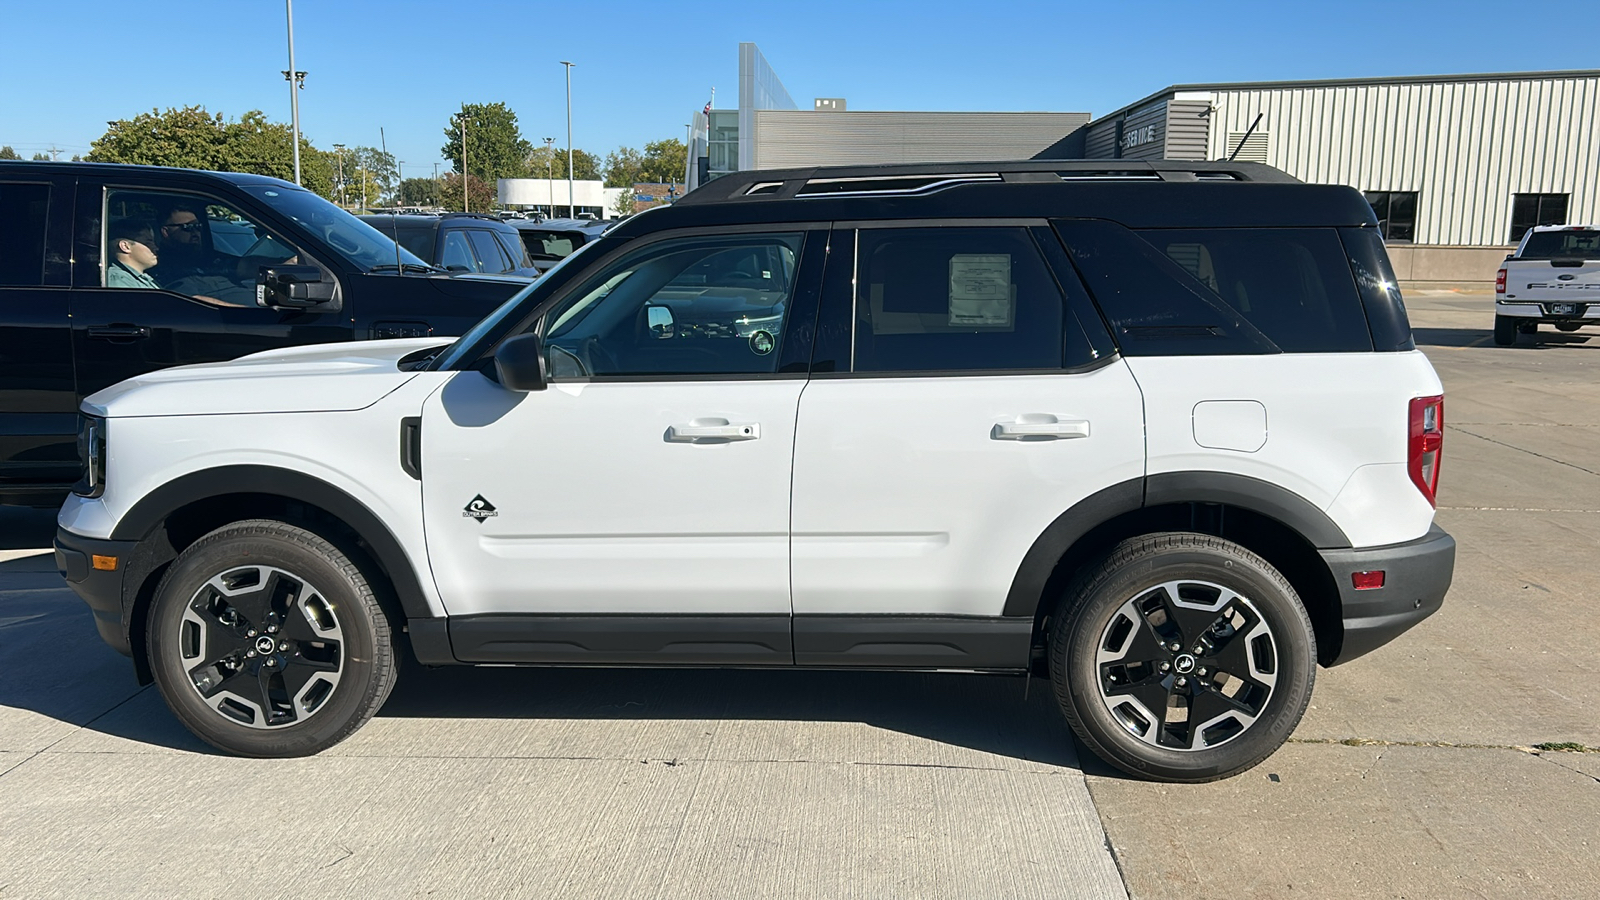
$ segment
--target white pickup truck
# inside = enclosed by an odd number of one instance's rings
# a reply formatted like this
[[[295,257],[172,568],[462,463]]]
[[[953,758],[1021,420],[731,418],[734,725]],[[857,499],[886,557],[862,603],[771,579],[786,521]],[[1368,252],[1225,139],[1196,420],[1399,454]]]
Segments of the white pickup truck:
[[[1600,325],[1600,225],[1564,225],[1532,227],[1524,236],[1516,251],[1508,257],[1497,272],[1494,337],[1496,345],[1511,346],[1519,333],[1536,335],[1540,322],[1553,324],[1559,331],[1572,332],[1586,325]]]

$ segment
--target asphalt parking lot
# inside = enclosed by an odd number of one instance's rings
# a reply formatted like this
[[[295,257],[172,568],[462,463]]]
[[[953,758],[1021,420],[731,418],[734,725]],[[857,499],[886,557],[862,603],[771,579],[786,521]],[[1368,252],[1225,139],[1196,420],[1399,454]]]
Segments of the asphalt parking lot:
[[[1011,678],[880,673],[408,670],[379,718],[336,749],[312,760],[244,761],[209,753],[96,637],[87,609],[62,584],[46,554],[53,518],[0,510],[0,897],[514,896],[741,897],[1503,897],[1599,895],[1600,754],[1539,747],[1600,747],[1596,646],[1600,637],[1600,330],[1554,336],[1541,346],[1493,347],[1488,295],[1409,296],[1414,332],[1446,383],[1446,440],[1438,521],[1460,541],[1454,585],[1441,612],[1393,644],[1346,666],[1320,672],[1312,707],[1291,742],[1257,769],[1211,786],[1158,786],[1126,779],[1077,753],[1044,685]]]

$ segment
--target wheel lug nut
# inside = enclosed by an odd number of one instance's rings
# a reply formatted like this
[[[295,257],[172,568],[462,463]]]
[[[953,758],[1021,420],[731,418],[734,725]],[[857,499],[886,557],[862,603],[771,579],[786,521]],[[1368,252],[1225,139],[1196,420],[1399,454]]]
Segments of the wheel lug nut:
[[[289,645],[286,641],[279,643],[278,648],[281,651],[286,651],[289,649]]]
[[[1183,677],[1179,677],[1175,683],[1180,687],[1187,686],[1187,678]]]
[[[257,636],[257,631],[253,629],[249,629],[247,632],[247,637],[253,637]]]
[[[1160,664],[1160,669],[1162,672],[1166,672],[1170,671],[1171,667],[1170,663],[1164,662]]]
[[[1169,645],[1168,649],[1174,652],[1178,652],[1181,648],[1180,643],[1174,642]]]
[[[1203,667],[1197,670],[1197,675],[1203,677],[1207,675],[1209,671]]]
[[[270,657],[265,660],[265,666],[272,667],[276,666],[276,659],[271,657]]]
[[[276,633],[278,630],[278,625],[272,624],[267,626],[267,631],[270,633]]]
[[[253,658],[257,655],[254,650],[250,650],[245,654],[249,658]]]

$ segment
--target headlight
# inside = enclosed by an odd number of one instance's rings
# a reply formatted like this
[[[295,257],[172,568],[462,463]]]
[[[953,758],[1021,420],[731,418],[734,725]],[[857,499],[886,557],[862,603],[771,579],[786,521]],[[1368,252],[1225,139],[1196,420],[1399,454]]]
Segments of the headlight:
[[[84,414],[80,418],[77,439],[77,445],[82,475],[78,483],[73,488],[73,492],[81,496],[100,497],[104,490],[107,453],[107,424],[105,419]]]

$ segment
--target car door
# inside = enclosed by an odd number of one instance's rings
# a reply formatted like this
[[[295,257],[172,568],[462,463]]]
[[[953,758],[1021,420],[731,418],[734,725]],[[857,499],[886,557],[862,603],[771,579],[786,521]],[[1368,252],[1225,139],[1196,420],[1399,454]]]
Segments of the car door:
[[[717,662],[733,664],[790,664],[789,485],[796,409],[805,381],[815,311],[815,281],[828,232],[795,230],[670,237],[622,250],[550,303],[533,327],[544,336],[550,384],[542,391],[513,394],[480,370],[459,371],[426,402],[422,417],[422,478],[429,561],[447,611],[455,653],[463,660],[517,662]],[[766,260],[765,268],[747,269],[750,260]]]
[[[0,173],[0,500],[23,503],[48,503],[77,479],[78,466],[75,446],[77,399],[74,394],[68,303],[71,205],[74,179],[18,172],[14,175]]]
[[[77,196],[76,229],[80,242],[74,265],[71,317],[78,394],[84,396],[141,373],[176,365],[222,361],[270,348],[350,339],[349,311],[265,309],[255,304],[255,270],[261,265],[295,259],[317,264],[287,238],[264,226],[245,203],[206,192],[161,185],[129,185],[82,179]],[[132,224],[145,228],[159,260],[147,273],[157,286],[119,287],[111,271],[118,264],[116,242],[107,240],[112,229]]]
[[[927,227],[863,226],[850,237],[833,236],[814,375],[800,403],[795,452],[792,533],[795,660],[801,664],[1016,668],[1026,664],[1033,612],[1006,611],[1008,594],[1030,545],[1073,505],[1106,487],[1139,483],[1145,464],[1140,392],[1126,366],[1113,353],[1096,316],[1086,332],[1075,309],[1093,316],[1078,284],[1058,282],[1043,255],[1053,235],[1037,226],[979,223]]]

